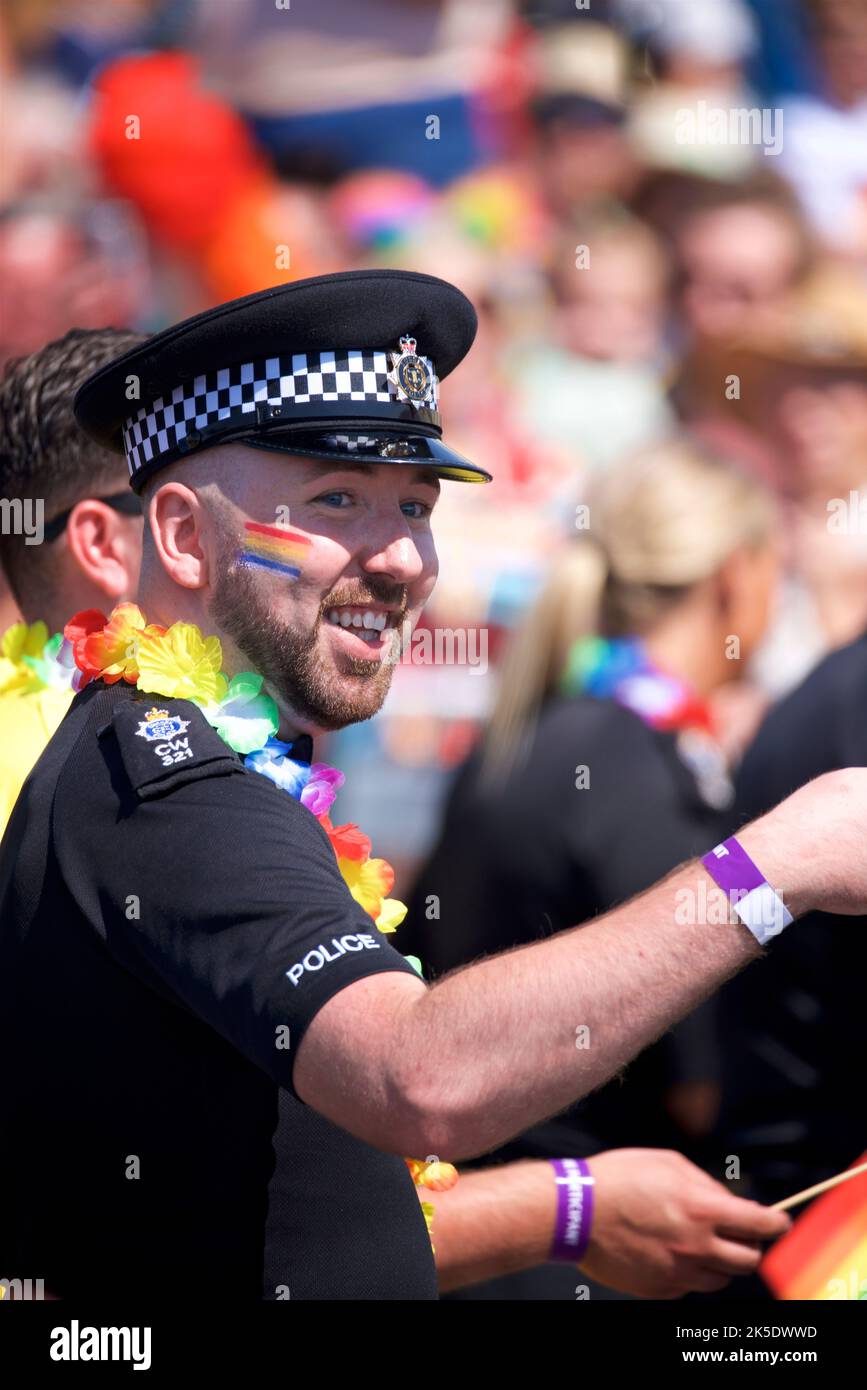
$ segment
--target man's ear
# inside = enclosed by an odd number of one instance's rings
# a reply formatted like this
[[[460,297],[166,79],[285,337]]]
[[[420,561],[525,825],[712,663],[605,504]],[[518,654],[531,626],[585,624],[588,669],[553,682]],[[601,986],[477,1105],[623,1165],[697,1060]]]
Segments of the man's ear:
[[[132,597],[137,587],[142,551],[143,519],[120,514],[97,498],[85,498],[72,508],[64,531],[68,553],[76,568],[94,588],[104,594],[113,604]]]
[[[165,572],[175,584],[188,589],[200,589],[209,585],[212,568],[213,532],[205,509],[196,492],[181,482],[172,480],[157,487],[148,503],[148,515],[154,549]]]

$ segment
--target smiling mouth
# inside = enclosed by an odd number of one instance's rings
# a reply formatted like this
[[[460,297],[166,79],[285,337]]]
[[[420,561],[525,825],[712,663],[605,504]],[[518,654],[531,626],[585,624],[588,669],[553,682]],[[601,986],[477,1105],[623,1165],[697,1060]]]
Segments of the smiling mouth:
[[[391,641],[390,632],[396,629],[399,623],[401,614],[399,610],[390,610],[373,605],[340,605],[324,609],[324,617],[328,625],[339,628],[348,635],[362,641],[370,647],[380,647]]]

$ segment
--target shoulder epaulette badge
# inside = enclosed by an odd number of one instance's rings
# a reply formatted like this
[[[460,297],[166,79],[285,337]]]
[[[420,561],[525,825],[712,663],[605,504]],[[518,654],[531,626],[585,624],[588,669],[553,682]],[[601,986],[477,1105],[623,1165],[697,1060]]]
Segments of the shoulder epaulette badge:
[[[245,771],[242,761],[227,745],[196,706],[186,701],[149,703],[134,698],[117,706],[112,713],[111,722],[100,733],[113,730],[127,777],[140,799],[148,799],[162,794],[186,781],[209,775],[221,775]]]

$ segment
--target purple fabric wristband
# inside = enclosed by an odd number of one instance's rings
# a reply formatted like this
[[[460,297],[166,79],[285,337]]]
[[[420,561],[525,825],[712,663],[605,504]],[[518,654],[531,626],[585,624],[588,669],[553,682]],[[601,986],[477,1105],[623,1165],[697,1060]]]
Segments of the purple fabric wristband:
[[[585,1256],[592,1229],[594,1200],[593,1195],[594,1180],[585,1159],[569,1158],[548,1160],[554,1170],[557,1195],[556,1224],[549,1259],[577,1264]]]

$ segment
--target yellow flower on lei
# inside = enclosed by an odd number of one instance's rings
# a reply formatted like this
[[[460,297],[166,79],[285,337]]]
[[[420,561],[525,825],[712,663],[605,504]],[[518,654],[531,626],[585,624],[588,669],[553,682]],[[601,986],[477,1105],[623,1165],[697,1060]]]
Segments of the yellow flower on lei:
[[[7,629],[0,641],[0,693],[36,688],[40,683],[34,679],[34,672],[22,658],[26,656],[37,658],[41,655],[49,636],[46,624],[40,620],[29,626],[23,621],[14,624]]]
[[[380,931],[387,934],[395,931],[405,918],[408,910],[407,906],[399,900],[392,898],[384,898],[382,902],[381,909],[375,920],[375,924]]]
[[[407,910],[406,906],[397,900],[386,896],[394,883],[394,873],[390,863],[380,858],[352,859],[338,856],[340,871],[354,899],[375,921],[378,928],[385,933],[394,931],[403,920]]]
[[[143,634],[138,643],[137,660],[139,673],[138,688],[143,691],[176,698],[218,703],[226,696],[228,686],[226,678],[221,672],[222,656],[221,642],[214,635],[205,639],[197,625],[176,621],[162,634]]]

